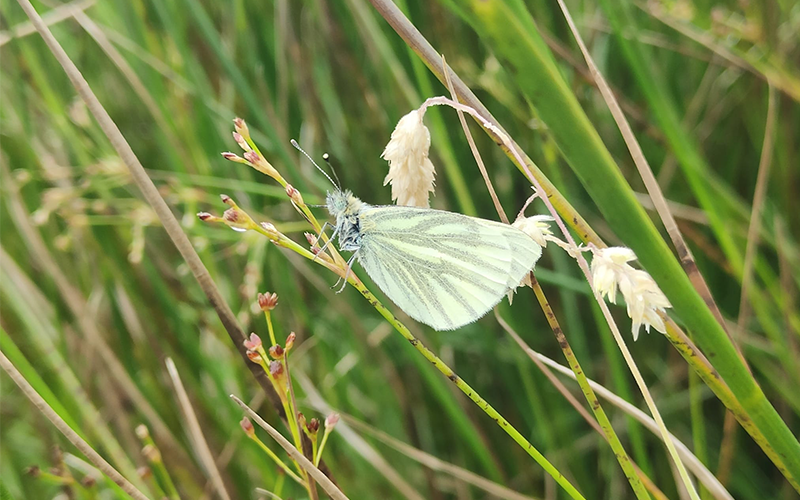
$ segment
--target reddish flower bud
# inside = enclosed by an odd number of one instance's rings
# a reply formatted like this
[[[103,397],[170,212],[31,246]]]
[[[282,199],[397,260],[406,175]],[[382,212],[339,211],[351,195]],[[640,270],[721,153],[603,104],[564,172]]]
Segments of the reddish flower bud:
[[[253,350],[248,350],[246,354],[247,354],[248,359],[253,362],[256,363],[260,364],[262,362],[262,358],[258,352]]]
[[[270,373],[273,377],[277,379],[279,378],[283,378],[284,373],[284,369],[283,364],[276,360],[275,360],[270,363],[269,368]]]
[[[249,141],[251,138],[250,133],[245,121],[241,118],[237,117],[233,120],[235,132],[241,135],[245,139]]]
[[[241,134],[237,132],[233,132],[233,138],[242,149],[247,152],[249,152],[253,149],[250,146]]]
[[[89,489],[94,487],[96,484],[96,480],[94,477],[87,475],[88,476],[84,476],[81,480],[81,485],[85,488]]]
[[[33,477],[37,477],[40,475],[41,471],[40,467],[35,465],[29,467],[25,469],[25,474],[29,475]]]
[[[213,219],[217,219],[217,217],[216,217],[211,214],[207,212],[198,212],[197,217],[202,221],[213,221]]]
[[[295,332],[291,332],[287,337],[285,345],[285,351],[287,351],[291,350],[295,342],[296,338],[296,336]]]
[[[258,293],[258,304],[262,311],[271,311],[277,306],[278,302],[278,297],[276,293]]]
[[[244,153],[244,157],[250,164],[254,168],[264,174],[277,179],[282,179],[282,178],[271,164],[254,151],[248,151]]]
[[[300,205],[304,203],[300,192],[290,184],[286,184],[286,193],[289,198],[296,204]]]
[[[319,419],[315,418],[313,418],[308,422],[307,427],[308,431],[312,434],[316,434],[318,431],[320,427],[320,423]]]
[[[223,203],[224,203],[231,206],[235,206],[235,204],[230,196],[229,196],[225,194],[220,194],[220,197]]]
[[[236,162],[241,163],[246,163],[246,160],[232,152],[222,152],[221,155],[227,160]]]
[[[262,342],[259,336],[255,333],[251,333],[249,339],[243,340],[243,345],[249,350],[256,350],[262,346]]]
[[[256,165],[261,161],[261,156],[257,153],[254,151],[248,151],[243,154],[243,155],[245,159],[246,160],[251,163],[251,164]]]
[[[341,416],[337,413],[331,413],[326,417],[325,422],[325,426],[326,430],[331,430],[338,422]]]
[[[240,426],[248,437],[251,438],[255,437],[255,430],[253,425],[251,421],[248,417],[244,417],[240,422]]]
[[[283,348],[279,345],[275,345],[269,348],[269,353],[272,358],[277,360],[282,358],[285,352]]]
[[[266,222],[261,222],[260,224],[261,228],[265,231],[267,235],[271,240],[275,241],[280,240],[281,234],[272,223]]]

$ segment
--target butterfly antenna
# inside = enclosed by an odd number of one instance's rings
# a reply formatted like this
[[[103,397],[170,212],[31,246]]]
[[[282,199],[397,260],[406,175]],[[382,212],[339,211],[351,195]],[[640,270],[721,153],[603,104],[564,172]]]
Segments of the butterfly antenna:
[[[331,157],[330,156],[328,152],[324,153],[322,157],[323,159],[329,167],[338,185],[341,186],[341,182],[331,161]]]
[[[333,180],[313,159],[309,154],[304,151],[294,139],[291,139],[291,143],[293,147],[294,147],[304,155],[332,184],[339,190],[342,188],[335,182]]]

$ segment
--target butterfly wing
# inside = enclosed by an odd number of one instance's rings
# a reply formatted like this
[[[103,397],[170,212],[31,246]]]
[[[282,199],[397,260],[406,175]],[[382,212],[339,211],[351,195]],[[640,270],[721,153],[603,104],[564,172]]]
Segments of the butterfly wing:
[[[523,232],[509,225],[450,212],[413,207],[365,205],[360,213],[361,245],[357,255],[360,263],[385,294],[409,316],[438,330],[452,330],[479,319],[498,303],[507,292],[517,286],[541,255],[541,247]]]

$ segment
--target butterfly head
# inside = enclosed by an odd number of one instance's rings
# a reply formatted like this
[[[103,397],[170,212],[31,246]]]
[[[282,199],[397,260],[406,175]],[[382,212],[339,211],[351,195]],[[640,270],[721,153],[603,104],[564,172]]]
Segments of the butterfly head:
[[[329,191],[326,198],[326,205],[330,214],[338,220],[341,217],[348,217],[357,215],[363,204],[360,199],[354,196],[352,192],[348,190],[338,190]]]

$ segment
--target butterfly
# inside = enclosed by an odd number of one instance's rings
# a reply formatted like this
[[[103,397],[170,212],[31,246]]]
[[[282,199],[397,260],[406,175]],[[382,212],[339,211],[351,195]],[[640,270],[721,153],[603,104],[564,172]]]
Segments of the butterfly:
[[[338,233],[340,250],[355,252],[354,256],[370,277],[386,295],[410,317],[437,330],[453,330],[479,319],[489,311],[511,290],[517,287],[541,256],[542,249],[530,236],[515,227],[502,223],[435,209],[393,205],[377,206],[364,203],[349,191],[336,190],[328,193],[325,204],[336,221],[334,235]]]
[[[511,290],[517,287],[541,256],[542,248],[526,233],[510,225],[451,212],[427,208],[391,205],[379,206],[364,203],[351,192],[342,189],[325,174],[336,189],[327,193],[326,206],[336,223],[330,241],[339,236],[339,250],[354,253],[348,263],[348,272],[355,258],[390,300],[412,318],[437,330],[453,330],[475,321],[485,315]]]

